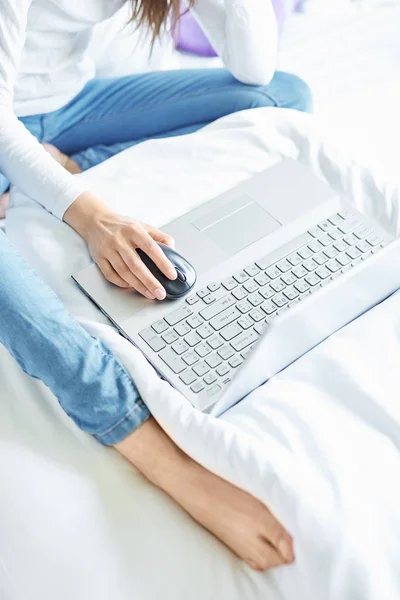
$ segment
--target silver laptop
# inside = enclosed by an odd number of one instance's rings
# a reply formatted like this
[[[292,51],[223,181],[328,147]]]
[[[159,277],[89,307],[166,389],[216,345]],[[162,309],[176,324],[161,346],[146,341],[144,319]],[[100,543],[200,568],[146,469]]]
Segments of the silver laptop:
[[[94,264],[73,275],[74,280],[107,316],[124,336],[141,350],[158,371],[198,409],[221,413],[332,333],[400,288],[400,254],[398,243],[374,221],[358,212],[355,207],[337,196],[330,187],[315,177],[309,169],[292,160],[285,160],[167,224],[162,229],[175,238],[177,250],[195,266],[199,278],[190,295],[175,301],[150,301],[129,290],[123,290],[107,282]]]

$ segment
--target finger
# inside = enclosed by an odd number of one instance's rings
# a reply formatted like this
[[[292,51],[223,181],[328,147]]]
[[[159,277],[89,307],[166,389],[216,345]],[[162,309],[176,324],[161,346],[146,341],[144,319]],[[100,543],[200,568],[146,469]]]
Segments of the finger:
[[[155,295],[133,274],[122,258],[119,254],[116,253],[111,256],[109,260],[114,270],[118,275],[121,278],[125,281],[128,281],[130,287],[134,288],[137,291],[149,299],[155,299]]]
[[[164,253],[151,236],[144,229],[135,236],[135,243],[140,248],[152,259],[157,266],[168,278],[173,280],[176,279],[177,275],[176,269],[168,259]]]
[[[127,246],[119,248],[120,256],[124,263],[133,275],[148,292],[152,295],[152,299],[156,298],[161,301],[165,298],[166,294],[165,290],[159,281],[154,277],[133,248]]]
[[[128,283],[119,276],[112,266],[108,261],[104,259],[105,260],[99,260],[98,265],[105,278],[112,283],[117,286],[122,288],[126,288],[130,287]]]
[[[175,248],[175,242],[174,238],[166,233],[155,228],[151,226],[150,226],[145,227],[147,228],[149,234],[155,241],[163,244],[169,246],[167,247]]]

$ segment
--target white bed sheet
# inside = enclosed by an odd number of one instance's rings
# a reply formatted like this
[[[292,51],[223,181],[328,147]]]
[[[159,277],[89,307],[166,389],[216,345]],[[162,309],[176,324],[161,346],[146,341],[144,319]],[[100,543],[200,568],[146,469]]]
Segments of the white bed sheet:
[[[118,456],[78,430],[62,412],[48,390],[20,373],[14,362],[1,351],[0,370],[0,516],[0,598],[83,599],[208,599],[367,600],[399,598],[400,586],[397,545],[400,533],[399,444],[400,436],[397,376],[400,359],[399,331],[400,295],[396,295],[319,346],[218,420],[196,412],[168,384],[160,381],[141,355],[110,327],[104,318],[74,286],[69,275],[91,261],[79,236],[28,199],[15,192],[7,221],[8,236],[83,324],[117,351],[134,376],[142,394],[157,419],[182,447],[198,461],[267,502],[295,537],[297,563],[264,575],[252,572],[166,498],[149,485]],[[81,175],[117,209],[159,225],[286,156],[298,158],[396,234],[399,230],[398,185],[381,183],[370,169],[356,166],[351,159],[331,145],[312,118],[291,111],[260,109],[232,115],[186,138],[151,141],[136,147]]]

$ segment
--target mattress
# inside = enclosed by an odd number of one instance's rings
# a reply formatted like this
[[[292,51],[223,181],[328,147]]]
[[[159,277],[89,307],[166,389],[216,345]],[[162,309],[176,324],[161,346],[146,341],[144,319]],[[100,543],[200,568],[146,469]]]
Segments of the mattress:
[[[69,275],[91,262],[80,236],[15,189],[7,219],[7,234],[26,259],[36,268],[80,322],[117,352],[134,378],[153,415],[181,448],[203,465],[266,502],[295,538],[296,563],[265,573],[253,572],[135,471],[114,450],[100,446],[67,418],[47,388],[23,375],[9,356],[1,349],[0,372],[0,575],[2,600],[26,597],[30,599],[163,599],[330,600],[398,599],[400,590],[397,551],[400,528],[400,487],[398,483],[400,428],[397,377],[400,358],[399,295],[395,295],[322,343],[218,419],[196,412],[181,395],[159,379],[144,357],[115,331],[91,303],[75,287]],[[395,235],[399,231],[398,185],[381,179],[375,169],[361,165],[334,144],[313,118],[288,110],[256,109],[227,117],[190,136],[145,142],[80,175],[116,209],[159,226],[287,156],[308,165],[361,210],[374,216]]]

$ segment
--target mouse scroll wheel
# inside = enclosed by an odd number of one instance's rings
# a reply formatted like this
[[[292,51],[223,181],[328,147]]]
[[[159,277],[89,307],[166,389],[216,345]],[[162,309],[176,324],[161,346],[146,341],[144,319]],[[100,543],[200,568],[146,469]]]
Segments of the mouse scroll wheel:
[[[180,270],[176,269],[177,273],[177,279],[180,281],[184,282],[186,281],[186,277]]]

